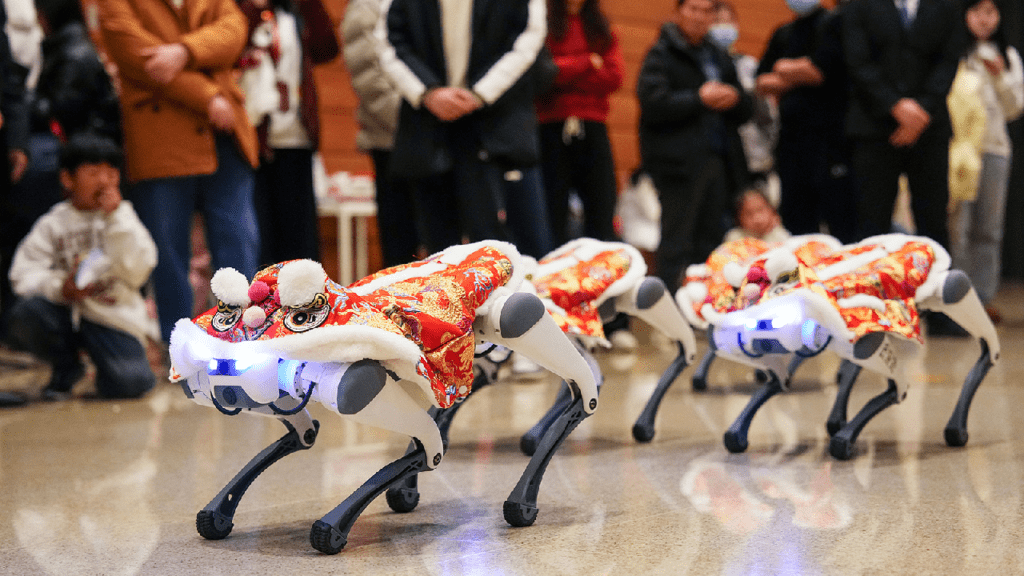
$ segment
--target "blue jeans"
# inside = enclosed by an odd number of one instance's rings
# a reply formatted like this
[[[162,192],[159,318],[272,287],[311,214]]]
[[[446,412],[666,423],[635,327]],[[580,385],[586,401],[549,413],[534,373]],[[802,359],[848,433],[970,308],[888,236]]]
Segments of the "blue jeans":
[[[977,195],[973,201],[960,202],[954,209],[950,224],[953,266],[967,273],[983,303],[988,304],[994,297],[998,287],[1001,271],[1002,246],[1008,185],[1011,164],[1010,157],[984,153]]]
[[[158,248],[158,262],[152,276],[162,338],[167,342],[176,320],[190,317],[193,309],[193,296],[188,278],[191,255],[190,234],[193,212],[199,210],[205,221],[207,240],[214,271],[226,267],[234,268],[251,280],[256,271],[260,242],[253,199],[254,187],[254,170],[238,151],[233,140],[227,136],[217,136],[218,169],[214,174],[143,180],[135,184],[130,199],[141,219],[151,234]]]
[[[41,297],[19,299],[11,309],[9,343],[17,349],[26,351],[50,363],[56,372],[71,372],[80,367],[79,350],[84,348],[97,368],[96,386],[100,396],[108,398],[134,398],[142,395],[155,385],[155,377],[148,362],[145,348],[136,338],[126,332],[82,319],[77,331],[73,328],[70,308],[53,303]]]

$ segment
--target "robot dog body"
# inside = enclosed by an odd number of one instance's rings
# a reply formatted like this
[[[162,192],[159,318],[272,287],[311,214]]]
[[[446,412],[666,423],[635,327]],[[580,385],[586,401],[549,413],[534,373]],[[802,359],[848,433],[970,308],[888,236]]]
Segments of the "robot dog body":
[[[832,436],[829,452],[838,459],[850,459],[856,438],[868,421],[883,409],[904,399],[911,377],[910,368],[923,350],[919,309],[945,313],[979,340],[982,353],[965,382],[960,399],[945,429],[946,442],[953,447],[967,443],[966,424],[970,403],[983,377],[999,356],[999,340],[970,282],[962,272],[949,269],[949,255],[940,245],[926,238],[894,234],[869,238],[857,244],[832,250],[818,237],[798,238],[782,246],[762,252],[730,270],[722,266],[722,278],[710,280],[703,289],[686,286],[676,294],[681,307],[691,314],[699,305],[700,317],[709,327],[713,353],[764,370],[770,377],[724,436],[728,450],[739,453],[747,448],[747,431],[754,414],[767,399],[785,389],[796,360],[830,349],[844,360],[839,376],[840,390],[826,427]],[[850,422],[845,419],[850,390],[861,368],[881,374],[889,380],[889,389],[870,401]]]
[[[329,280],[319,263],[295,260],[263,269],[250,283],[240,273],[226,268],[216,273],[211,284],[220,304],[192,321],[180,319],[171,337],[172,380],[180,382],[187,397],[231,415],[246,412],[280,418],[289,432],[254,458],[197,516],[197,531],[210,540],[228,536],[236,506],[249,485],[264,469],[287,454],[313,446],[319,425],[305,408],[313,400],[344,417],[413,437],[413,446],[407,454],[381,470],[311,528],[311,545],[324,553],[338,553],[345,545],[349,530],[364,508],[381,493],[388,492],[389,504],[398,511],[413,510],[419,498],[402,500],[402,492],[394,492],[408,476],[438,467],[444,452],[440,431],[424,404],[446,409],[471,392],[473,351],[480,342],[492,342],[522,353],[565,379],[572,391],[573,402],[559,418],[543,453],[537,453],[503,507],[507,522],[521,527],[534,523],[540,481],[552,453],[577,424],[597,408],[597,386],[590,368],[534,295],[517,291],[523,278],[521,257],[512,245],[490,241],[450,248],[422,261],[385,270],[345,288]]]
[[[600,383],[600,370],[590,350],[598,346],[609,346],[602,324],[622,313],[642,319],[677,343],[678,355],[673,363],[680,371],[695,360],[696,341],[692,330],[660,279],[647,276],[646,264],[638,249],[624,243],[581,238],[569,242],[545,256],[529,270],[524,289],[532,289],[540,298],[548,312],[565,334],[573,340],[577,348],[591,366]],[[548,429],[571,400],[566,388],[562,388],[552,407],[520,440],[521,451],[531,456]],[[653,435],[653,420],[658,406],[668,386],[659,383],[633,428],[634,437],[649,440]],[[492,383],[497,379],[497,365],[486,356],[478,360],[478,373],[474,391]],[[437,418],[445,437],[460,403],[442,411]]]

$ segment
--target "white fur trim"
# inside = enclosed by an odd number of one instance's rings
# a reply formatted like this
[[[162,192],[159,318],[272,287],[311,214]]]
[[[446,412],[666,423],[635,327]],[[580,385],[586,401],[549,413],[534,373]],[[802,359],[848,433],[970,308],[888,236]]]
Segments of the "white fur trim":
[[[213,293],[221,302],[231,306],[247,306],[250,302],[248,294],[249,282],[242,273],[233,268],[221,268],[212,276],[210,285]]]
[[[886,309],[884,301],[877,297],[866,294],[857,294],[848,298],[842,298],[837,301],[838,305],[842,308],[869,308],[874,309],[880,313],[884,313]]]
[[[675,296],[676,302],[681,312],[687,321],[694,327],[701,330],[706,329],[707,325],[703,318],[699,317],[693,310],[693,302],[702,301],[706,298],[707,288],[702,282],[692,282],[677,290]],[[697,298],[699,291],[697,287],[703,287],[704,291],[704,295]]]
[[[305,259],[286,263],[278,273],[278,291],[282,305],[289,307],[299,307],[309,304],[316,295],[324,291],[327,275],[322,265],[312,260]]]
[[[780,275],[798,268],[799,262],[795,255],[790,252],[779,252],[771,255],[765,262],[765,270],[768,275],[770,281],[773,283],[777,282]]]
[[[848,274],[859,268],[888,255],[889,251],[879,248],[843,260],[827,267],[820,269],[817,273],[818,278],[823,281],[828,280],[840,275]]]
[[[710,269],[706,263],[699,264],[694,264],[687,267],[684,275],[687,277],[704,278],[710,275]]]

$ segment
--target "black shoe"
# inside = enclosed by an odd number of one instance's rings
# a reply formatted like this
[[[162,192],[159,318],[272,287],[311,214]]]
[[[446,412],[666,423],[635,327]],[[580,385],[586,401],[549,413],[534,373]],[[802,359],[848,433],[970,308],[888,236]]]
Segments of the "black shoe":
[[[70,367],[54,367],[52,375],[49,382],[42,392],[42,399],[46,401],[59,401],[66,400],[71,398],[71,390],[76,383],[82,378],[85,372],[85,367],[80,362]]]
[[[0,392],[0,407],[14,407],[23,405],[27,403],[27,399],[23,396],[8,392]]]

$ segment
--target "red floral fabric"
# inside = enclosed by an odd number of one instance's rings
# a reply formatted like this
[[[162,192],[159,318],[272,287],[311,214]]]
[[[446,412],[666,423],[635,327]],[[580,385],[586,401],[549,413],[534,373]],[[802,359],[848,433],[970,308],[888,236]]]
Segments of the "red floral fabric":
[[[692,279],[708,284],[708,296],[704,303],[711,303],[717,312],[729,312],[800,290],[806,289],[826,297],[838,310],[856,339],[870,332],[890,332],[921,341],[919,316],[914,299],[916,291],[927,279],[935,262],[935,252],[928,242],[910,240],[894,251],[847,272],[823,280],[818,276],[822,270],[860,255],[885,248],[882,244],[865,244],[834,251],[822,243],[810,242],[799,246],[793,252],[797,260],[797,269],[770,280],[764,271],[766,258],[755,259],[750,265],[747,276],[736,290],[728,284],[721,272],[728,261],[749,262],[749,255],[765,248],[755,243],[741,244],[729,243],[719,247],[708,261],[710,276]],[[853,297],[860,294],[879,298],[884,311],[868,306],[840,306],[839,300]],[[742,295],[751,291],[744,289],[749,284],[758,284],[757,295],[749,300]],[[702,303],[697,303],[698,312]]]
[[[557,310],[548,310],[561,328],[566,333],[605,338],[603,327],[595,302],[614,282],[625,276],[629,269],[631,261],[628,253],[623,250],[610,250],[599,253],[594,257],[540,278],[533,281],[539,296],[543,299],[549,300],[560,308],[564,314]],[[553,260],[543,259],[541,265],[551,262]]]

